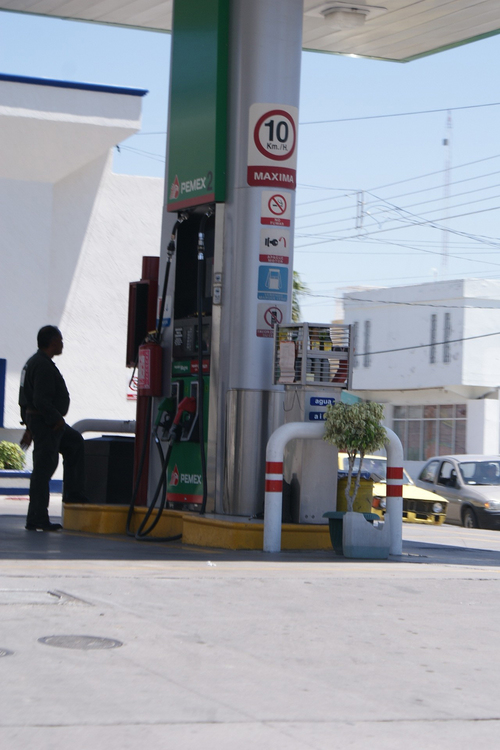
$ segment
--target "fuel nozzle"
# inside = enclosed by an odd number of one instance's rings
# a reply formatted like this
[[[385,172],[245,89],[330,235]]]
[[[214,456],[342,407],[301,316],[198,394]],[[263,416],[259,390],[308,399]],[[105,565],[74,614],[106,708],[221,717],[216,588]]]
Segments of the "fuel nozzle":
[[[169,440],[171,439],[175,442],[179,440],[184,432],[190,432],[193,423],[196,417],[197,404],[195,397],[185,397],[179,403],[176,414],[169,432]]]
[[[161,402],[158,408],[157,416],[155,422],[155,428],[157,429],[162,428],[162,438],[164,440],[172,426],[176,412],[176,400],[172,397],[166,397]]]

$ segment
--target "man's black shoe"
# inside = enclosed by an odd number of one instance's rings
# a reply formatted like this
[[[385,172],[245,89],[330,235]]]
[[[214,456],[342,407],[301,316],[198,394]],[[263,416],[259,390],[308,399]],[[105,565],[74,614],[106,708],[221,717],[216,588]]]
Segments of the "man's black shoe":
[[[63,528],[61,524],[48,522],[49,523],[39,524],[26,523],[25,529],[31,531],[57,531]]]

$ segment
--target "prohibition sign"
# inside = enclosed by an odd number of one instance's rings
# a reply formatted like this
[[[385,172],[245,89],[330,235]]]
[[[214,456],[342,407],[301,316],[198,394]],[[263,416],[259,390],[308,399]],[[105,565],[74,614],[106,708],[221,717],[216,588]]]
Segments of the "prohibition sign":
[[[285,213],[287,208],[287,204],[286,200],[284,196],[280,194],[275,194],[269,199],[268,203],[268,207],[272,214],[277,216],[281,216]]]
[[[291,158],[295,150],[296,144],[296,129],[294,119],[287,111],[276,109],[267,112],[262,115],[257,122],[254,129],[254,141],[255,145],[261,154],[270,159],[278,161],[283,161]],[[262,125],[267,129],[267,133],[261,131]]]
[[[267,325],[272,328],[276,325],[281,323],[283,319],[283,313],[279,307],[272,307],[267,309],[264,315],[264,319]]]

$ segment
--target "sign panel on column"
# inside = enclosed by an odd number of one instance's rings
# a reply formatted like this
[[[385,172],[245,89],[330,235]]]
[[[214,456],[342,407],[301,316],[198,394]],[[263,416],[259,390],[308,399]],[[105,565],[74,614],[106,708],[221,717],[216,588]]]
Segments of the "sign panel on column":
[[[298,111],[296,107],[281,105],[255,103],[250,108],[247,177],[247,182],[251,186],[286,187],[294,190],[296,186],[297,142],[297,125]]]
[[[168,171],[166,191],[167,210],[172,212],[213,202],[225,201],[226,173],[227,88],[228,70],[229,0],[183,0],[174,3],[171,69],[171,84],[168,134]]]

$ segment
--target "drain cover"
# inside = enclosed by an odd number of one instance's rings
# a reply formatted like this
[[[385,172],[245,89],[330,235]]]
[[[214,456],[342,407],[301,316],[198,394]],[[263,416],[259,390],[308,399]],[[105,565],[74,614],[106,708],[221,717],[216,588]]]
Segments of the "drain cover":
[[[58,636],[54,635],[40,638],[38,640],[41,644],[62,648],[84,650],[99,650],[116,648],[124,645],[120,641],[113,639],[92,636],[72,635],[62,635]]]
[[[6,649],[0,648],[0,658],[3,657],[14,654],[14,653]]]

